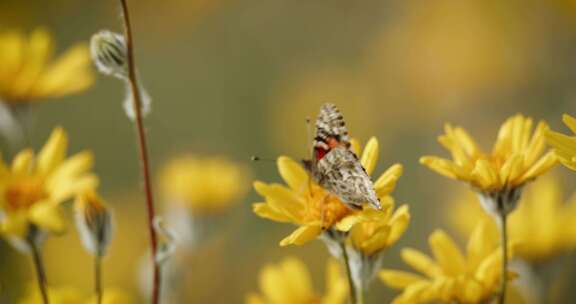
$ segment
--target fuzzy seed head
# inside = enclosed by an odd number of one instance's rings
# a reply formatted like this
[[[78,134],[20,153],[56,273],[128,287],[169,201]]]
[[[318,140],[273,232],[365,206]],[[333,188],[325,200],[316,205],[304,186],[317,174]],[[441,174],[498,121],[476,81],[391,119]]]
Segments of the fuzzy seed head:
[[[96,66],[101,73],[123,79],[127,79],[127,49],[125,40],[123,35],[106,30],[102,30],[92,36],[90,48],[93,60]]]

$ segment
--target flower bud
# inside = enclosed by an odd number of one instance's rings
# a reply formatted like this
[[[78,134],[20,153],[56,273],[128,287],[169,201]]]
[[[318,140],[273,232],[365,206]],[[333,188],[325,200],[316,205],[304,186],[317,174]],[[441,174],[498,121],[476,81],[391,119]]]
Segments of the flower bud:
[[[92,36],[90,49],[94,63],[100,72],[106,75],[109,75],[123,79],[127,78],[128,71],[127,56],[127,49],[125,40],[123,35],[106,30],[102,30]]]
[[[75,211],[75,219],[81,240],[86,250],[95,256],[102,257],[105,255],[112,236],[112,215],[110,211],[105,205],[101,198],[93,191],[88,191],[79,195],[76,199],[74,207]]]

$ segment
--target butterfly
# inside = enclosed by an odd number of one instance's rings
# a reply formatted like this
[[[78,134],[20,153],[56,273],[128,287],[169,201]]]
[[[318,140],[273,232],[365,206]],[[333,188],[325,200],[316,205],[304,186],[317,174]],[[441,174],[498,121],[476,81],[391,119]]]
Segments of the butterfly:
[[[371,180],[355,153],[351,149],[350,138],[342,115],[334,104],[328,103],[322,105],[315,124],[316,130],[313,146],[312,160],[303,160],[304,167],[310,172],[313,180],[329,192],[337,197],[347,206],[352,209],[361,209],[366,203],[376,209],[382,208]]]

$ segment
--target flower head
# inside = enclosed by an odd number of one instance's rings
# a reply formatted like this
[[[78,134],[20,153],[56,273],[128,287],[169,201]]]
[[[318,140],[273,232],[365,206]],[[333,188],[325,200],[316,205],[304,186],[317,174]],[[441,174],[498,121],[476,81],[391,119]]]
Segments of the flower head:
[[[89,151],[80,152],[66,159],[68,139],[65,132],[62,128],[56,128],[44,146],[36,156],[31,149],[26,149],[18,153],[14,159],[10,168],[0,159],[0,208],[2,215],[0,219],[0,233],[8,237],[24,238],[32,226],[39,228],[44,231],[56,233],[63,231],[65,227],[64,220],[59,207],[61,203],[70,199],[84,190],[95,187],[98,182],[97,177],[90,171],[93,161],[92,155]]]
[[[314,292],[313,286],[311,280],[311,276],[306,267],[300,260],[293,257],[288,257],[276,265],[268,265],[260,272],[260,283],[261,295],[253,293],[248,295],[246,301],[247,304],[263,304],[267,303],[282,304],[307,304],[311,303],[334,304],[342,304],[346,303],[347,295],[347,285],[346,278],[342,275],[337,262],[333,260],[329,260],[327,264],[326,273],[325,294],[321,296]]]
[[[301,245],[319,236],[325,230],[349,231],[357,223],[366,219],[375,219],[374,212],[389,212],[394,200],[389,195],[393,190],[398,179],[402,173],[402,166],[398,164],[393,165],[377,179],[374,185],[377,194],[381,200],[383,211],[371,210],[367,208],[361,211],[354,211],[345,206],[339,199],[312,181],[309,175],[302,166],[292,159],[282,156],[277,159],[278,171],[288,186],[277,184],[268,184],[257,181],[253,184],[256,191],[265,198],[266,202],[254,203],[253,208],[254,212],[261,217],[280,222],[288,222],[300,226],[292,234],[282,240],[280,245],[284,246],[291,244]],[[376,165],[378,157],[378,141],[372,137],[367,144],[360,160],[369,175],[371,174]],[[357,142],[353,142],[353,148],[357,153],[360,149]]]
[[[74,205],[75,209],[75,218],[79,233],[84,246],[91,254],[101,257],[105,255],[112,236],[112,216],[111,212],[99,195],[92,189],[90,189],[78,194]]]
[[[439,137],[439,141],[443,147],[451,152],[453,160],[449,160],[434,156],[425,156],[421,158],[420,162],[441,175],[466,182],[481,192],[492,193],[520,187],[549,170],[556,162],[556,158],[552,152],[545,153],[545,139],[544,134],[548,128],[546,122],[540,122],[532,133],[533,120],[518,114],[506,120],[499,130],[498,136],[491,152],[487,153],[480,148],[464,129],[446,124],[445,129],[445,134]]]
[[[560,133],[548,130],[546,133],[548,143],[552,146],[555,153],[558,157],[561,163],[565,166],[572,170],[576,170],[576,136],[570,136]],[[563,121],[570,129],[574,133],[576,133],[576,118],[566,114],[563,117]]]
[[[485,232],[487,228],[487,221],[481,221],[476,227],[469,239],[465,256],[452,239],[443,230],[436,230],[429,236],[429,242],[434,258],[412,248],[406,248],[402,250],[401,255],[404,262],[422,274],[393,270],[384,270],[380,272],[380,278],[389,286],[403,291],[394,301],[394,303],[432,303],[436,302],[455,303],[482,303],[490,300],[499,293],[501,274],[501,267],[502,259],[501,248],[496,248],[493,242]],[[514,276],[510,274],[508,280]]]
[[[52,59],[54,44],[53,39],[45,28],[37,28],[28,37],[17,31],[7,31],[0,33],[0,61],[2,65],[0,72],[0,100],[7,103],[16,104],[37,101],[41,99],[58,97],[82,91],[91,86],[94,81],[94,77],[90,64],[90,57],[87,45],[83,43],[77,44],[68,50],[56,60]]]
[[[517,243],[515,256],[530,262],[542,262],[572,250],[576,248],[576,229],[573,224],[576,220],[576,197],[573,197],[565,203],[563,203],[561,187],[559,185],[559,178],[551,176],[540,179],[523,195],[522,201],[517,210],[510,215],[508,230],[510,240]],[[459,195],[449,207],[450,220],[461,233],[466,235],[474,229],[473,223],[479,218],[487,216],[477,204],[478,198],[467,192]],[[492,240],[498,240],[498,226],[492,222],[486,230]]]
[[[248,174],[242,165],[220,157],[207,157],[203,158],[190,155],[184,155],[171,160],[162,168],[159,176],[160,190],[164,202],[178,204],[199,213],[212,213],[219,212],[239,202],[248,188],[245,182]]]
[[[352,246],[366,256],[371,256],[391,246],[402,236],[408,225],[410,218],[409,209],[407,205],[403,205],[392,213],[393,209],[393,205],[384,212],[379,212],[375,210],[365,210],[364,219],[354,224],[350,230],[349,239]]]

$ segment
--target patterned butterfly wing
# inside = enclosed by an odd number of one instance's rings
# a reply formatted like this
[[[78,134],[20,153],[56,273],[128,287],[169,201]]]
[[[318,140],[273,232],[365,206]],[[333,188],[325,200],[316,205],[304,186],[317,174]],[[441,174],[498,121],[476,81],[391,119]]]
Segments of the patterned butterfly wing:
[[[333,149],[323,158],[318,162],[316,168],[313,173],[315,179],[322,187],[338,197],[344,203],[352,209],[362,209],[362,206],[367,203],[377,209],[381,209],[381,205],[374,189],[373,183],[354,153],[342,146],[338,146]]]

